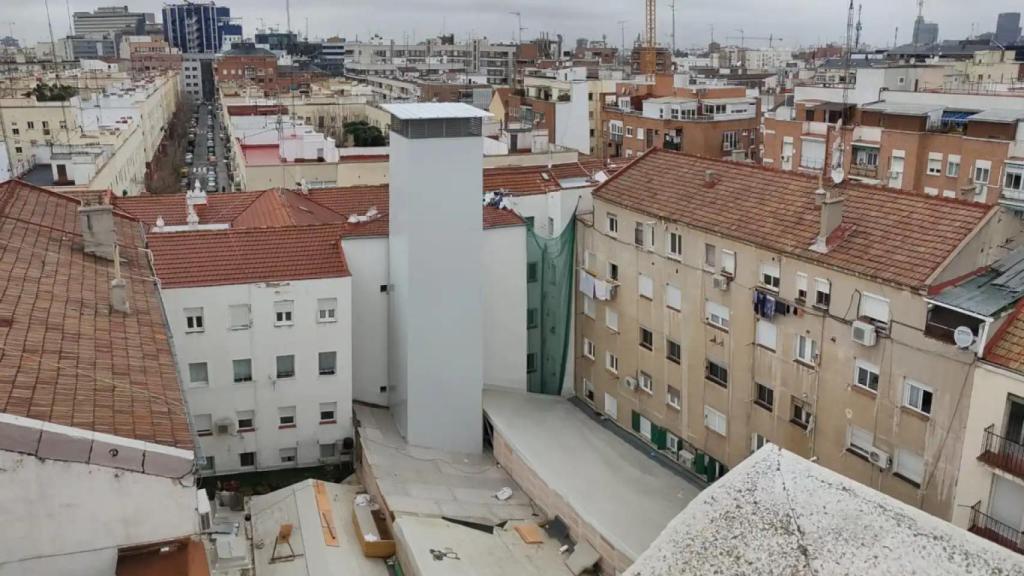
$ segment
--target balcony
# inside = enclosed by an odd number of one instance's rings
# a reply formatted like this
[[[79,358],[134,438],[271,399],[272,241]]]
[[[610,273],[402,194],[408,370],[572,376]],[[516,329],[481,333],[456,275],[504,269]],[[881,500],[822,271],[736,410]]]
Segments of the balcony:
[[[1020,554],[1024,554],[1024,538],[1021,531],[999,521],[981,511],[981,501],[971,507],[970,521],[968,531]]]
[[[878,176],[878,165],[869,165],[866,164],[862,165],[850,165],[850,176],[876,179]]]
[[[1024,446],[1016,441],[997,435],[994,431],[996,425],[991,425],[985,429],[982,453],[978,456],[978,460],[988,465],[1002,470],[1024,480]]]

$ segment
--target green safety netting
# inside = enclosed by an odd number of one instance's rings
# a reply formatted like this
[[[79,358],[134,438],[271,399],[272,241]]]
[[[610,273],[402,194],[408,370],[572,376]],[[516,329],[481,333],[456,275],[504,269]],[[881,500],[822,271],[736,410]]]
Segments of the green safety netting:
[[[528,323],[528,391],[535,393],[561,395],[570,347],[574,268],[575,219],[571,219],[559,235],[549,238],[536,234],[531,220],[527,220]]]

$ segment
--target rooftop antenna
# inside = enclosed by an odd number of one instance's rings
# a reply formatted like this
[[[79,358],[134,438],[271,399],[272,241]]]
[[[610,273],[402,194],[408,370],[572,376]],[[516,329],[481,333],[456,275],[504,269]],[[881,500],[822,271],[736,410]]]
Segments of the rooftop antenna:
[[[856,33],[854,44],[855,49],[860,50],[860,42],[862,27],[862,4],[858,5],[857,21],[855,29]]]
[[[669,5],[672,12],[672,30],[671,35],[672,53],[674,57],[676,50],[676,0],[671,0]]]
[[[625,41],[625,25],[627,22],[627,20],[621,20],[617,22],[617,23],[620,28],[621,41],[620,60],[625,61],[626,46]]]
[[[848,123],[848,111],[852,66],[851,60],[852,56],[852,45],[854,33],[854,7],[853,0],[849,1],[846,36],[844,55],[844,78],[842,96],[843,109],[837,128],[839,132],[837,143],[839,147],[834,147],[832,152],[831,171],[831,177],[834,184],[839,184],[845,179],[843,156],[845,152],[847,130],[844,130],[844,125]]]
[[[894,37],[893,48],[897,47],[898,43],[898,36],[899,28],[897,25],[895,28]]]
[[[65,0],[67,14],[68,20],[68,26],[69,36],[73,34],[73,21],[72,14],[70,8],[69,0]]]

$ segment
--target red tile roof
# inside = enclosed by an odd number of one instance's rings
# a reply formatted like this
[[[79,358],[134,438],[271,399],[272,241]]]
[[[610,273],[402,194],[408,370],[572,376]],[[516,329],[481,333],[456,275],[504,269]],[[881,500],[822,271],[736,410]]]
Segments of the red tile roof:
[[[299,194],[280,190],[269,190],[260,194],[239,216],[232,220],[232,226],[241,228],[320,224],[345,222],[345,217]]]
[[[1016,308],[995,333],[987,348],[984,357],[986,361],[1015,371],[1024,373],[1024,301],[1020,301]]]
[[[112,202],[117,209],[150,225],[155,225],[158,218],[162,217],[166,225],[173,226],[185,225],[187,217],[187,206],[185,202],[185,194],[171,194],[169,195],[146,195],[131,197],[113,197]],[[207,205],[198,205],[196,211],[202,223],[218,222],[223,223],[231,222],[242,215],[264,192],[208,193]]]
[[[566,186],[581,186],[567,180],[588,179],[586,186],[596,186],[595,175],[603,170],[609,176],[615,173],[621,165],[606,165],[602,160],[595,158],[586,158],[576,162],[557,164],[550,166],[519,166],[488,168],[484,170],[484,190],[490,192],[500,191],[512,196],[520,196],[544,194],[561,190]]]
[[[843,222],[850,227],[841,240],[826,255],[809,250],[819,233],[820,211],[815,202],[816,178],[736,163],[689,156],[671,151],[657,150],[645,154],[595,190],[594,197],[633,210],[679,222],[726,237],[816,261],[824,265],[914,289],[923,289],[928,279],[995,208],[985,205],[847,183],[838,188],[845,198]],[[707,186],[705,172],[714,171],[715,184]]]
[[[82,252],[77,199],[17,181],[0,183],[0,412],[190,450],[193,444],[160,300],[145,253],[139,250],[144,244],[138,223],[121,215],[114,218],[122,257],[121,271],[127,282],[132,311],[126,315],[110,309],[109,284],[114,278],[113,263]]]
[[[157,275],[163,288],[175,288],[345,277],[350,275],[340,243],[343,227],[337,224],[289,226],[273,228],[252,228],[174,233],[150,233],[147,238],[149,247],[153,254]]]

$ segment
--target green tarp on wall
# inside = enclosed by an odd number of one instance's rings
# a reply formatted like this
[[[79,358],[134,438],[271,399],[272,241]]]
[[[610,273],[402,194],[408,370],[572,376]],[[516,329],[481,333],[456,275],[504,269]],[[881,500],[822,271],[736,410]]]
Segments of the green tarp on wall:
[[[532,357],[528,364],[528,388],[530,392],[557,395],[561,394],[570,346],[574,267],[575,220],[573,218],[560,234],[550,239],[535,234],[532,222],[527,221],[527,305],[538,322],[528,330],[528,353]]]

